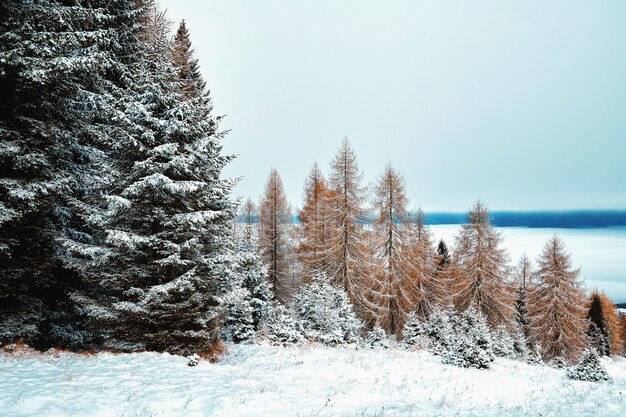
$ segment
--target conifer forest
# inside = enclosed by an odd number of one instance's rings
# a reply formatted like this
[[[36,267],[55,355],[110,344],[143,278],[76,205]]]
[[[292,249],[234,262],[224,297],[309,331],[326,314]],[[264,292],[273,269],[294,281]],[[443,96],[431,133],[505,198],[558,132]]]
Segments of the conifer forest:
[[[157,0],[0,0],[0,416],[530,416],[623,416],[626,411],[626,310],[618,308],[620,281],[602,289],[586,283],[589,276],[560,228],[542,237],[542,245],[522,249],[539,255],[512,257],[506,230],[499,225],[488,205],[477,193],[452,236],[443,238],[425,208],[433,205],[406,187],[415,177],[388,162],[378,174],[359,162],[358,136],[337,134],[333,158],[320,161],[310,158],[307,178],[299,178],[302,199],[295,201],[282,179],[296,175],[280,169],[281,150],[253,155],[230,152],[227,145],[233,135],[211,90],[214,86],[196,52],[201,45],[223,41],[194,35],[186,20],[174,21]],[[260,195],[241,195],[236,163],[249,164],[252,157],[263,162]],[[456,192],[435,176],[418,180],[438,183],[442,194]]]

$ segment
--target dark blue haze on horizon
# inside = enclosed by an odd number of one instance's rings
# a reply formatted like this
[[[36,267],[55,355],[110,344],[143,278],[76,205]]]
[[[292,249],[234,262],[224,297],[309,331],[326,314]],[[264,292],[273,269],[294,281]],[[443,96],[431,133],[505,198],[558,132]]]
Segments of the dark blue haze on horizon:
[[[497,227],[558,228],[578,229],[626,226],[626,211],[614,210],[586,210],[584,211],[526,211],[522,212],[506,211],[491,212],[490,217],[493,224]],[[432,212],[425,214],[426,224],[431,225],[464,224],[467,220],[467,213],[453,212]],[[298,213],[293,213],[292,218],[292,223],[299,223]],[[259,223],[258,215],[253,215],[252,223]],[[237,220],[241,223],[245,221],[242,213]],[[366,223],[376,215],[367,215]]]

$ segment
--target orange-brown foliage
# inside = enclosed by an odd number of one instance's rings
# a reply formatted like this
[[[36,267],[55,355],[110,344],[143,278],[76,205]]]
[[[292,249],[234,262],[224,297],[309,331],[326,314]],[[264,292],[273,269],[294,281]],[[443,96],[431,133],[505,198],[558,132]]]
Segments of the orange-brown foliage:
[[[365,214],[363,206],[365,197],[364,190],[360,185],[361,175],[357,165],[356,156],[345,138],[332,162],[329,186],[332,191],[330,224],[328,263],[327,275],[331,282],[344,289],[358,314],[363,317],[371,307],[366,296],[372,288],[369,284],[370,276],[370,259],[364,240],[365,235],[362,221]]]
[[[622,315],[620,318],[622,339],[622,354],[626,356],[626,315]]]
[[[304,195],[305,193],[304,204],[299,216],[302,227],[302,240],[297,250],[299,259],[303,268],[303,282],[309,282],[316,273],[327,273],[329,266],[329,255],[331,248],[330,230],[332,226],[331,219],[332,207],[331,203],[334,196],[323,177],[317,162],[312,169],[305,185]]]
[[[594,291],[589,299],[587,308],[595,295],[600,301],[602,309],[602,314],[606,330],[608,332],[611,354],[612,355],[617,355],[621,354],[623,347],[623,334],[622,325],[615,304],[602,292]]]
[[[273,291],[276,298],[283,303],[287,301],[291,291],[288,279],[289,273],[289,225],[291,221],[290,209],[284,191],[282,182],[276,169],[272,168],[260,206],[260,230],[259,243],[263,260],[268,268],[268,278]]]
[[[454,297],[454,301],[460,312],[472,307],[481,312],[492,327],[500,325],[509,326],[514,315],[514,295],[511,287],[508,283],[508,255],[502,245],[502,235],[495,230],[489,218],[489,212],[486,206],[479,200],[468,214],[468,222],[462,226],[461,231],[456,240],[456,246],[454,252],[454,263],[457,292]]]
[[[579,355],[588,343],[586,335],[588,322],[586,318],[587,311],[584,306],[585,298],[581,288],[581,283],[578,279],[579,270],[572,268],[570,255],[566,252],[564,242],[556,236],[547,241],[543,251],[537,263],[536,284],[530,293],[528,307],[531,326],[530,330],[532,340],[541,344],[543,351],[543,356],[547,359],[561,357],[570,362],[577,360]]]
[[[215,340],[207,351],[199,355],[202,359],[207,360],[211,363],[215,363],[220,361],[223,356],[227,354],[227,346],[221,339]]]

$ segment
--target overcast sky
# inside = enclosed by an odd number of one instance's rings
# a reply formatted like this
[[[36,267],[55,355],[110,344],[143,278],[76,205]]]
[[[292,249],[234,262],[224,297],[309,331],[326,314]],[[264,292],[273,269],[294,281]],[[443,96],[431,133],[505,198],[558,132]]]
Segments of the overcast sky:
[[[220,126],[229,130],[224,150],[240,155],[226,170],[226,175],[243,177],[234,194],[258,198],[272,166],[278,169],[293,207],[301,205],[303,181],[315,160],[328,172],[329,162],[346,134],[356,152],[366,183],[374,180],[389,161],[405,175],[411,206],[421,205],[425,210],[465,211],[480,197],[494,210],[626,208],[626,1],[411,1],[175,0],[161,1],[171,20],[186,19],[195,49],[213,98],[216,113],[228,115]]]

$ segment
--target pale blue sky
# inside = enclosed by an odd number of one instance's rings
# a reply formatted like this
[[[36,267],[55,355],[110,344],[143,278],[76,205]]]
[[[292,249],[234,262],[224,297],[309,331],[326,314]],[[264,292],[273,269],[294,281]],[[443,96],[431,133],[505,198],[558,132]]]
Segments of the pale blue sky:
[[[186,19],[201,67],[212,93],[216,112],[227,115],[221,127],[231,129],[224,150],[241,155],[225,170],[228,175],[244,177],[235,194],[259,197],[271,166],[275,166],[281,175],[289,198],[295,207],[301,204],[303,182],[313,162],[318,161],[325,170],[344,135],[349,136],[367,183],[377,177],[389,160],[405,175],[412,206],[420,205],[426,210],[466,211],[478,197],[495,210],[602,208],[626,208],[626,1],[400,1],[176,0],[160,1],[172,20]]]

